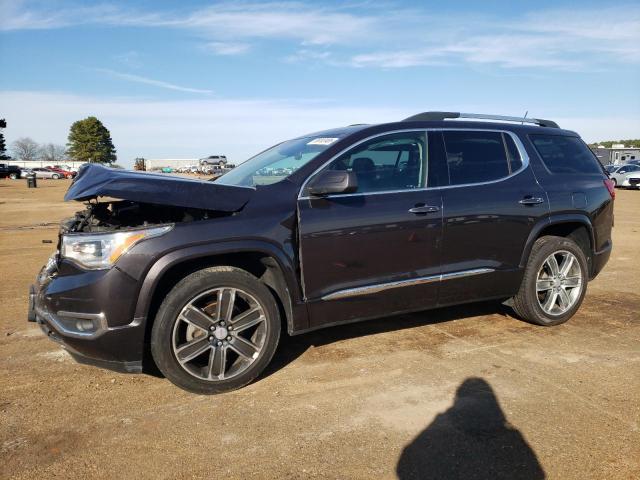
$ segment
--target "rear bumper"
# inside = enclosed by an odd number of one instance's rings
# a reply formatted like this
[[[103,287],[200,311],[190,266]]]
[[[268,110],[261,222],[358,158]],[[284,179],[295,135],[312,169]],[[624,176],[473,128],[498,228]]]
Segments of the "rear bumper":
[[[612,249],[612,244],[611,239],[605,248],[599,251],[594,253],[592,261],[592,269],[590,279],[592,279],[596,277],[604,267],[608,261],[610,257]]]
[[[56,261],[51,261],[41,271],[35,284],[30,287],[27,320],[38,323],[47,337],[63,346],[78,362],[122,372],[134,373],[141,372],[143,367],[144,319],[123,318],[122,303],[134,305],[135,298],[121,298],[126,292],[130,297],[137,290],[130,285],[131,278],[123,278],[123,274],[114,269],[100,272],[71,271],[66,275],[58,275]]]

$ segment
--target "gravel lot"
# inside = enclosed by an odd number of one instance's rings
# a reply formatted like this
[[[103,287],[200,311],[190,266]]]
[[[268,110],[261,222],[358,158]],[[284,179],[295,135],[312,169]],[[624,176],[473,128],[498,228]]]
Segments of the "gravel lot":
[[[77,364],[26,319],[28,285],[54,248],[58,221],[79,208],[61,201],[69,181],[39,181],[39,189],[27,189],[24,181],[0,181],[0,478],[212,478],[219,475],[228,478],[575,478],[640,479],[640,191],[617,191],[613,257],[601,275],[591,284],[581,311],[567,324],[549,329],[526,324],[513,317],[510,310],[494,303],[465,306],[377,320],[287,339],[278,351],[273,367],[257,382],[237,392],[211,397],[186,394],[161,378],[144,375],[124,375]]]

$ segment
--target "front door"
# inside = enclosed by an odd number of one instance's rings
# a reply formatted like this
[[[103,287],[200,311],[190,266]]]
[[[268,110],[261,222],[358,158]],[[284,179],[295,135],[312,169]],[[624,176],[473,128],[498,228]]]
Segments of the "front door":
[[[359,189],[354,193],[311,198],[303,191],[298,204],[299,214],[300,248],[304,294],[308,301],[311,327],[379,316],[433,306],[437,303],[442,226],[442,205],[440,191],[428,189],[427,135],[423,130],[383,135],[364,141],[331,162],[325,169],[346,169],[356,173]]]

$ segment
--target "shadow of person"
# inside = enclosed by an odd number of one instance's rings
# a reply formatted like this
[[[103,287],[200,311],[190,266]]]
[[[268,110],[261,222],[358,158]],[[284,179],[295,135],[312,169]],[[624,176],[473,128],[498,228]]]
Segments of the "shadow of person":
[[[482,378],[468,378],[458,387],[454,403],[447,411],[441,414],[403,450],[398,462],[396,471],[400,480],[411,479],[544,479],[545,474],[534,452],[518,430],[509,424],[490,385]]]

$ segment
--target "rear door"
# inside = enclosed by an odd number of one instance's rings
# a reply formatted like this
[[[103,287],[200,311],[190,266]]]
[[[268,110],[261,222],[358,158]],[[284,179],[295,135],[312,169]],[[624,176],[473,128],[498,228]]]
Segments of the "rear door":
[[[321,198],[308,196],[304,190],[298,202],[301,258],[304,293],[308,301],[311,326],[379,316],[432,306],[437,303],[442,225],[441,192],[426,187],[428,180],[427,140],[425,131],[409,131],[382,135],[361,142],[328,164],[326,169],[355,171],[358,182],[358,191],[351,194],[332,195]]]
[[[519,288],[522,272],[519,266],[528,235],[536,222],[548,214],[548,204],[545,192],[538,183],[529,165],[528,157],[518,137],[509,131],[491,130],[452,130],[433,131],[430,141],[441,146],[438,160],[444,164],[447,186],[442,188],[443,206],[443,237],[442,268],[443,280],[440,289],[439,303],[443,305],[488,298],[514,295]]]

